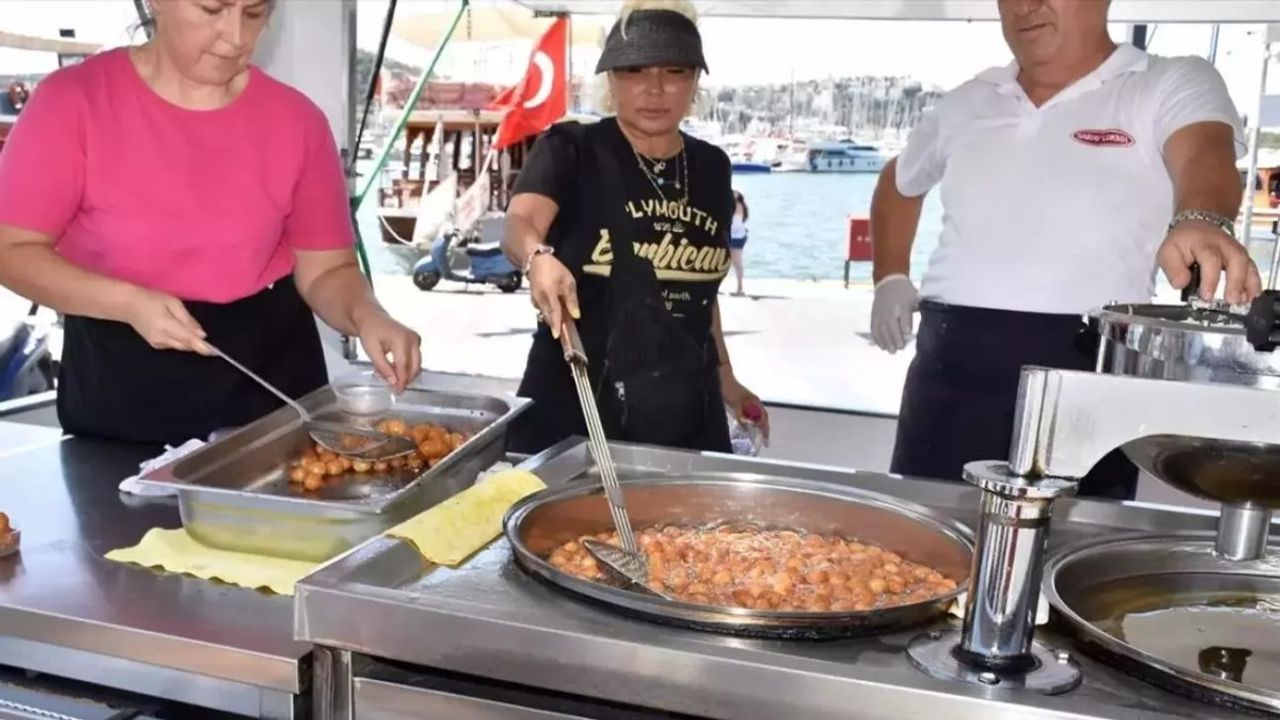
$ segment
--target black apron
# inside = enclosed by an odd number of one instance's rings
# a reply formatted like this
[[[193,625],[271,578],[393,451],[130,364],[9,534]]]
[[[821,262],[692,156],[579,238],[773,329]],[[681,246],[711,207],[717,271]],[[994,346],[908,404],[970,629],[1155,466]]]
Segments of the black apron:
[[[623,214],[621,203],[594,202],[582,204],[592,208],[613,207],[600,224],[610,229],[613,258],[607,307],[584,307],[578,326],[589,361],[588,371],[606,435],[612,440],[731,453],[727,419],[719,384],[718,358],[710,331],[696,339],[667,310],[652,263],[634,255],[634,224]],[[519,393],[535,402],[508,430],[508,448],[513,452],[536,453],[568,437],[586,435],[585,422],[560,345],[544,327],[537,331]],[[619,166],[617,157],[630,152],[624,137],[605,124],[586,128],[587,139],[602,139],[602,143],[582,142],[579,148],[579,176],[585,183],[596,183],[615,198],[634,197],[637,192]]]
[[[215,430],[243,426],[282,406],[277,398],[223,360],[182,351],[153,349],[129,324],[70,315],[65,318],[64,343],[57,395],[58,418],[68,433],[137,442],[178,444],[192,438],[205,439]],[[251,296],[226,304],[186,301],[185,306],[206,332],[208,340],[295,399],[327,383],[327,370],[313,313],[300,296],[290,276]]]
[[[1099,337],[1077,316],[1004,311],[923,301],[920,306],[921,319],[915,356],[909,368],[901,402],[891,472],[910,476],[961,481],[964,463],[977,460],[1005,460],[1009,456],[1021,369],[1026,364],[1087,372],[1095,369]],[[1137,469],[1118,449],[1104,458],[1083,480],[1079,495],[1118,499],[1133,499],[1137,484]]]

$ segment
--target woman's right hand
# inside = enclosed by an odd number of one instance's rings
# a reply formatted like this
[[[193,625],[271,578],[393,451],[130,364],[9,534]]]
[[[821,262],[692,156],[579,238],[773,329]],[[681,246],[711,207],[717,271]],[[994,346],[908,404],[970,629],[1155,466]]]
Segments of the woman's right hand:
[[[214,355],[213,351],[204,341],[206,334],[200,325],[190,314],[181,300],[169,294],[138,287],[128,306],[126,320],[151,347],[158,350],[178,350],[194,352],[210,356]]]
[[[549,325],[554,337],[558,340],[565,320],[564,313],[567,308],[570,317],[576,320],[580,318],[580,312],[576,290],[576,282],[571,272],[556,258],[550,254],[541,254],[534,258],[529,269],[529,277],[532,303],[539,311],[541,320]]]

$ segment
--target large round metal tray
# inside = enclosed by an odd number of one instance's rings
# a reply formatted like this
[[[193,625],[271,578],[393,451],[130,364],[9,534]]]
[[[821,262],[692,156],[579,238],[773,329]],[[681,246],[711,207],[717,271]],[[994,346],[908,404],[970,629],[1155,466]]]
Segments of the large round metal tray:
[[[1089,541],[1063,550],[1050,559],[1045,570],[1044,592],[1047,600],[1082,641],[1084,649],[1106,662],[1165,689],[1213,703],[1274,713],[1280,712],[1280,550],[1280,542],[1268,546],[1270,557],[1254,561],[1231,561],[1213,555],[1214,537],[1208,533],[1172,536],[1126,536]]]
[[[669,524],[709,526],[727,523],[751,523],[766,529],[786,529],[844,536],[884,547],[911,561],[931,566],[964,588],[972,561],[971,533],[966,527],[924,507],[879,494],[817,481],[742,474],[718,474],[629,480],[622,483],[632,524],[638,528]],[[655,621],[693,629],[759,637],[814,639],[870,634],[926,622],[944,613],[961,589],[932,600],[861,612],[798,612],[762,611],[671,602],[644,593],[580,579],[555,569],[545,559],[557,546],[585,535],[613,529],[601,486],[593,484],[538,493],[518,503],[508,513],[503,523],[518,565],[535,576],[620,612]]]

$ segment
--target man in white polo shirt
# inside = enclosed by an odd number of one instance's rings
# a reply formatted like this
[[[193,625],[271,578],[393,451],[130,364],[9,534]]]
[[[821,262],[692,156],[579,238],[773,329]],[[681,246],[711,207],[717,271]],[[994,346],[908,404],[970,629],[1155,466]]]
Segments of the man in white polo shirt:
[[[1201,58],[1156,58],[1130,45],[1115,46],[1107,33],[1107,0],[998,0],[1003,32],[1016,60],[1009,67],[990,69],[946,95],[915,129],[905,150],[882,173],[871,207],[876,291],[872,313],[873,338],[884,350],[900,350],[910,338],[914,310],[922,313],[916,352],[904,389],[892,466],[896,473],[958,480],[965,462],[1008,455],[1021,366],[1033,365],[1092,370],[1098,340],[1081,321],[1082,314],[1113,301],[1149,302],[1157,262],[1177,289],[1188,285],[1195,261],[1202,268],[1201,296],[1212,297],[1225,271],[1225,299],[1243,303],[1260,293],[1259,273],[1232,234],[1242,192],[1234,160],[1245,152],[1237,113],[1218,73]],[[918,294],[908,276],[910,253],[925,193],[940,183],[945,225]],[[1082,484],[1081,494],[1131,499],[1137,470],[1117,452],[1097,466]]]

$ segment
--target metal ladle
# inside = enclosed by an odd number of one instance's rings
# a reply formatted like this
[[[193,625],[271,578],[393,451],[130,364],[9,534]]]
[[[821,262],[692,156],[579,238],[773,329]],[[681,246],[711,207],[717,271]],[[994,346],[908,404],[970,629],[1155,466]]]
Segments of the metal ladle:
[[[261,377],[211,344],[206,341],[206,345],[218,356],[265,388],[295,410],[300,416],[312,439],[323,448],[337,454],[361,460],[378,461],[395,458],[415,452],[416,447],[410,439],[396,436],[347,424],[317,420],[301,405]],[[353,437],[365,441],[353,448],[350,441]]]

